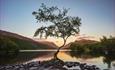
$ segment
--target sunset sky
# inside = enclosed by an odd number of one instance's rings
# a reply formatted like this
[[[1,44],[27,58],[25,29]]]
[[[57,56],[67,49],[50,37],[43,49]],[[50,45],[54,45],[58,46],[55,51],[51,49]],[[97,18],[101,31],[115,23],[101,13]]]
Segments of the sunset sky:
[[[32,38],[34,33],[39,26],[40,28],[40,24],[38,22],[37,24],[35,18],[32,14],[32,12],[38,10],[40,7],[41,3],[43,3],[50,7],[51,6],[57,6],[62,9],[63,8],[70,8],[68,15],[73,16],[79,16],[82,20],[82,26],[80,28],[80,34],[83,38],[83,36],[93,38],[98,39],[103,36],[103,35],[109,37],[107,36],[111,36],[109,35],[115,36],[115,0],[0,0],[0,29],[3,30],[9,31],[15,33],[17,33],[24,36],[30,37]],[[77,38],[73,37],[69,39],[71,41]]]

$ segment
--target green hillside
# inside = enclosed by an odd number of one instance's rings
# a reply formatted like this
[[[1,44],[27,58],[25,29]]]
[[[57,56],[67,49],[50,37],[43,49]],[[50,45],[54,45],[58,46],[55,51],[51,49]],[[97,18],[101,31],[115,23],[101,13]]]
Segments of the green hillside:
[[[14,37],[2,36],[1,37],[7,41],[9,40],[14,42],[19,48],[20,49],[24,49],[22,50],[27,49],[47,49],[49,48],[45,45],[41,44],[33,43],[30,41],[19,39]]]
[[[6,44],[10,41],[14,43],[15,43],[15,45],[19,47],[17,48],[21,50],[25,50],[28,49],[26,50],[39,49],[54,49],[54,47],[44,44],[37,42],[33,40],[19,35],[12,33],[4,31],[1,31],[0,29],[0,47],[4,46],[4,44]],[[7,44],[6,46],[8,46]],[[4,42],[4,43],[3,44],[3,42]]]

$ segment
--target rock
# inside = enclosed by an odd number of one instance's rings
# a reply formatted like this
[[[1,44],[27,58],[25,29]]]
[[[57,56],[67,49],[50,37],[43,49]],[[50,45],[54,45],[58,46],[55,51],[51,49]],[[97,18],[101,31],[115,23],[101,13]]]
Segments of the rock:
[[[65,62],[65,66],[69,67],[69,68],[74,66],[75,65],[74,62]]]
[[[39,66],[39,63],[37,62],[31,62],[26,65],[30,67],[35,67]]]
[[[29,70],[38,70],[40,68],[36,67],[30,67]]]
[[[62,60],[58,59],[52,59],[52,60],[40,62],[31,62],[24,64],[20,64],[10,65],[6,65],[0,66],[0,70],[101,70],[99,68],[94,65],[90,66],[85,63],[73,62],[63,62]],[[75,69],[70,69],[73,67]]]
[[[64,65],[70,68],[71,67],[79,66],[80,63],[78,62],[65,62],[65,64]]]

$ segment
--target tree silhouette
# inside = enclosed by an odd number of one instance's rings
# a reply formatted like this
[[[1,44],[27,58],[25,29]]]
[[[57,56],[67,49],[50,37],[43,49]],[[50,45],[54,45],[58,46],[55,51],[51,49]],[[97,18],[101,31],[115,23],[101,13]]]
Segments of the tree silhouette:
[[[69,37],[73,35],[74,35],[78,34],[80,30],[79,29],[80,24],[81,26],[81,21],[80,23],[81,19],[79,17],[75,17],[69,16],[67,14],[69,9],[63,8],[64,9],[60,9],[56,6],[48,7],[42,3],[41,7],[37,10],[39,11],[35,11],[31,13],[35,16],[35,19],[37,19],[37,24],[39,20],[39,22],[43,22],[47,24],[45,25],[42,23],[40,23],[44,25],[45,26],[42,26],[36,30],[36,31],[34,35],[35,36],[39,36],[41,39],[41,37],[45,37],[46,38],[50,36],[53,37],[58,37],[62,38],[64,42],[62,46],[58,48],[57,52],[55,53],[54,58],[57,58],[57,55],[60,49],[65,46],[66,42],[68,38]]]
[[[115,37],[110,36],[110,38],[108,38],[105,36],[104,35],[102,39],[100,39],[102,46],[104,46],[104,50],[108,52],[110,52],[115,51],[115,46],[114,48],[115,44]]]

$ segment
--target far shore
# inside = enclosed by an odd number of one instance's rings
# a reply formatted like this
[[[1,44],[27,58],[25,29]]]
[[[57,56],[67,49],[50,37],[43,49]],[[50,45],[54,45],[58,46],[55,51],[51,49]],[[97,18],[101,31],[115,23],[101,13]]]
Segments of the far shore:
[[[55,49],[48,49],[46,50],[19,50],[19,52],[33,52],[46,51],[58,51]],[[70,51],[72,50],[62,49],[59,51]]]

